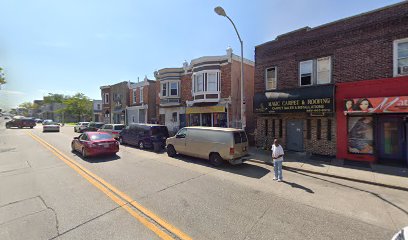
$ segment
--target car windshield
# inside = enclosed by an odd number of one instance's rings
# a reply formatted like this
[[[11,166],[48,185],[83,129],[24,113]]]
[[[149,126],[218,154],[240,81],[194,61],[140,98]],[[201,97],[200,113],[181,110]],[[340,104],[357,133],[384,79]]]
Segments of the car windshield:
[[[90,139],[93,140],[103,140],[112,139],[112,136],[109,134],[104,134],[100,133],[102,134],[94,134],[90,136]]]
[[[125,126],[125,125],[118,125],[113,128],[116,130],[121,130],[126,127]]]

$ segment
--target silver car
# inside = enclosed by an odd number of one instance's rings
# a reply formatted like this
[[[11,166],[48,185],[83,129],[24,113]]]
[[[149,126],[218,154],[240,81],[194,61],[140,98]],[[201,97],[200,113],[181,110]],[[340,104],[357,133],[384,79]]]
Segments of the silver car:
[[[47,122],[43,124],[43,132],[49,132],[51,131],[56,132],[60,132],[60,124],[55,122]]]
[[[80,132],[88,126],[89,122],[78,122],[77,125],[74,126],[74,132]]]
[[[106,132],[111,134],[113,138],[118,139],[119,139],[119,135],[123,128],[124,129],[126,126],[123,124],[105,124],[97,131],[100,132]]]

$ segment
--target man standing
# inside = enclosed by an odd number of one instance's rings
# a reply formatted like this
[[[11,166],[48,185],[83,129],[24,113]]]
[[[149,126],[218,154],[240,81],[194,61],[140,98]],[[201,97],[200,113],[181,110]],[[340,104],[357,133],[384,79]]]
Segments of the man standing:
[[[279,182],[283,181],[282,180],[282,165],[284,152],[282,147],[279,143],[279,141],[278,139],[274,139],[274,142],[271,149],[272,151],[272,157],[274,165],[274,177],[273,179],[278,181]]]

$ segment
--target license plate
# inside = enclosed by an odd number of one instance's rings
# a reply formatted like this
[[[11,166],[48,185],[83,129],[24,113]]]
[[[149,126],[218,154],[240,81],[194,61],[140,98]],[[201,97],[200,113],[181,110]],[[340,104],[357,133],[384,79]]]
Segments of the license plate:
[[[111,145],[109,143],[105,143],[104,145],[103,143],[104,148],[107,148]]]

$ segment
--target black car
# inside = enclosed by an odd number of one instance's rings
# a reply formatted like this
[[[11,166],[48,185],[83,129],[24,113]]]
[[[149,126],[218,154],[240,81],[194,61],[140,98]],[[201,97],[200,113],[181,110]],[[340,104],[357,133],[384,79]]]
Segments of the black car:
[[[37,125],[33,119],[25,118],[17,118],[19,119],[14,119],[10,121],[6,122],[6,128],[16,127],[20,128],[27,127],[32,128]]]
[[[169,136],[168,130],[166,126],[162,125],[152,124],[140,124],[132,123],[121,131],[119,135],[119,142],[122,144],[126,144],[138,146],[141,149],[148,148],[152,148],[156,151],[160,151],[158,150],[165,147],[166,140]]]
[[[87,127],[79,131],[82,133],[85,132],[97,131],[106,123],[102,122],[90,122]]]

